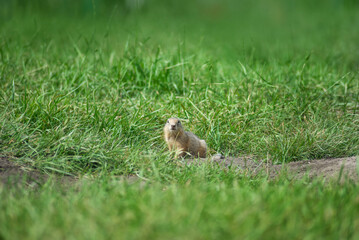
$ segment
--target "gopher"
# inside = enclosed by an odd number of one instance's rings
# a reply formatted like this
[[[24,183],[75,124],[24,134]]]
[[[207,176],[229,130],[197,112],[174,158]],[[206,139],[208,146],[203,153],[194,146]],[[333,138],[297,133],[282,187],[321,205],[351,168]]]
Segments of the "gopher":
[[[165,125],[164,130],[164,137],[170,151],[176,150],[176,157],[184,157],[189,154],[195,157],[205,158],[206,156],[207,146],[205,141],[200,139],[194,134],[191,132],[184,131],[180,121],[178,118],[170,118]]]

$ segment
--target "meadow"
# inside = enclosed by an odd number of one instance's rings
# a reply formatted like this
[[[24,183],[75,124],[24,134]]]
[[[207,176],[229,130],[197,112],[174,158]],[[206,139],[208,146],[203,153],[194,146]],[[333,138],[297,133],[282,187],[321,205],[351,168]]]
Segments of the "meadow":
[[[183,166],[172,160],[162,137],[162,128],[170,116],[181,117],[184,127],[206,140],[210,154],[220,153],[226,156],[250,156],[256,159],[266,159],[278,164],[311,159],[359,156],[359,5],[354,1],[248,1],[97,1],[66,1],[34,1],[30,3],[6,0],[0,10],[0,155],[46,174],[67,175],[80,179],[72,188],[49,182],[38,188],[10,188],[0,185],[0,239],[219,239],[264,239],[357,239],[359,234],[357,182],[316,179],[291,180],[290,174],[270,180],[267,175],[250,176],[235,169],[223,169],[217,166]],[[124,180],[129,175],[142,179],[134,184]]]

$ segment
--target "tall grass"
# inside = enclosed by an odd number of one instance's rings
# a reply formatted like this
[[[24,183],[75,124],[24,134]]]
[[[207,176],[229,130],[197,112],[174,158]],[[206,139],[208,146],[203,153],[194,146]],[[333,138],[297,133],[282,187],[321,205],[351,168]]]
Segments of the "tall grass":
[[[322,13],[327,25],[309,28],[307,22],[292,28],[270,20],[268,28],[281,35],[276,37],[269,31],[263,31],[263,40],[260,35],[262,20],[230,25],[226,18],[213,22],[213,29],[204,24],[214,20],[204,18],[200,25],[195,16],[188,13],[188,20],[178,23],[176,16],[163,15],[166,25],[154,17],[155,10],[140,14],[136,12],[124,18],[120,15],[80,17],[58,14],[53,17],[35,11],[35,15],[14,15],[1,25],[1,152],[10,154],[41,169],[69,173],[100,171],[106,172],[121,168],[121,173],[128,173],[139,167],[135,162],[129,162],[130,156],[155,158],[165,150],[161,134],[162,125],[169,116],[177,116],[184,119],[185,127],[205,139],[211,151],[235,156],[252,155],[262,158],[269,156],[275,163],[306,159],[358,155],[358,67],[354,60],[352,49],[358,36],[356,29],[348,19],[355,19],[355,15],[347,8],[336,11],[330,8]],[[345,29],[350,26],[352,30],[330,38],[328,28]],[[300,23],[301,18],[287,14],[288,21]],[[314,15],[307,17],[319,25],[317,8]],[[254,5],[249,5],[251,10],[247,17],[253,17]],[[204,39],[217,33],[213,39]]]

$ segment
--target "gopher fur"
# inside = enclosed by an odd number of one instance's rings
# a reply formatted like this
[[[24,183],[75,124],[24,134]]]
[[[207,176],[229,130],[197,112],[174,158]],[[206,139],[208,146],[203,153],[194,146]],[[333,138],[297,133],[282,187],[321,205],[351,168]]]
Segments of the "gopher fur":
[[[205,141],[200,139],[194,134],[191,132],[184,131],[180,121],[178,118],[170,118],[165,125],[164,130],[164,137],[170,151],[176,150],[176,157],[184,157],[188,154],[195,157],[205,158],[206,156],[207,146]]]

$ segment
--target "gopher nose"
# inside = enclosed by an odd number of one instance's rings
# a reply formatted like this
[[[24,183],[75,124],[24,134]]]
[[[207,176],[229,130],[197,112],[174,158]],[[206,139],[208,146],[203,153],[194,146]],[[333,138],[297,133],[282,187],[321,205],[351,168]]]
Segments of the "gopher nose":
[[[175,130],[176,126],[177,125],[171,125],[171,130]]]

